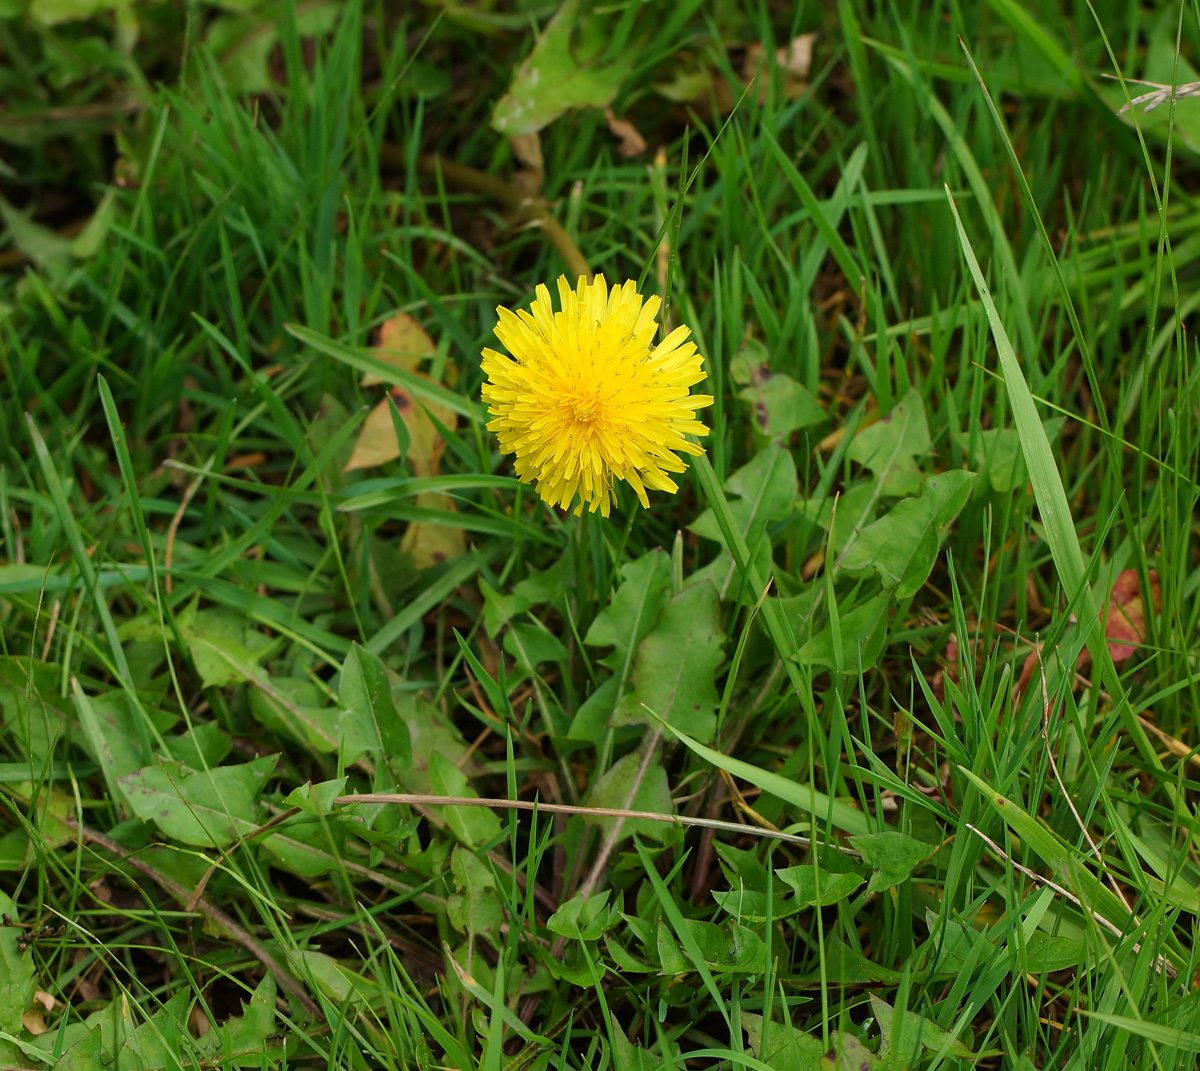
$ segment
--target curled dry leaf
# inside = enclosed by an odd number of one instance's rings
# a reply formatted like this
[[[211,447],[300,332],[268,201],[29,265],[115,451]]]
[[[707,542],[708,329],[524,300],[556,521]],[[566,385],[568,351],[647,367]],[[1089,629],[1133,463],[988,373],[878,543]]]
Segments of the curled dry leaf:
[[[425,408],[406,387],[395,386],[390,391],[391,398],[409,431],[410,441],[407,457],[416,477],[435,476],[444,444]],[[373,350],[373,356],[382,362],[412,374],[419,375],[418,368],[422,361],[435,355],[436,349],[423,328],[408,314],[398,313],[381,325],[379,341]],[[398,458],[400,453],[388,400],[384,398],[372,411],[364,423],[345,471],[375,466]],[[428,411],[452,431],[457,427],[457,415],[438,403],[428,403]],[[363,377],[363,386],[380,385],[383,381],[376,375],[369,373]]]
[[[408,372],[416,372],[421,361],[434,356],[437,350],[428,335],[416,320],[407,314],[400,312],[383,323],[380,329],[379,339],[373,350],[372,356],[384,363]],[[366,373],[362,381],[363,386],[381,385],[384,381],[375,373]]]
[[[439,403],[420,400],[405,387],[393,386],[386,397],[372,409],[361,429],[345,471],[371,467],[397,459],[401,455],[391,409],[393,403],[408,432],[409,442],[406,458],[415,478],[436,476],[445,444],[433,418],[452,432],[457,426],[457,413]],[[425,379],[434,380],[417,371],[421,362],[436,353],[432,340],[412,317],[400,312],[383,324],[374,354],[379,360]],[[451,525],[413,519],[406,530],[400,547],[418,569],[465,554],[466,544],[464,531]],[[425,492],[417,496],[417,508],[453,513],[456,509],[453,499],[443,493]],[[380,384],[383,380],[369,373],[363,380],[364,385]]]
[[[41,1008],[33,1008],[25,1011],[22,1016],[22,1024],[27,1031],[32,1035],[36,1037],[46,1033],[49,1029],[45,1022]]]
[[[606,107],[604,111],[609,129],[620,141],[618,150],[623,157],[630,158],[637,156],[646,151],[647,143],[633,123],[626,119],[618,119],[611,107]]]
[[[42,990],[36,990],[33,997],[34,1003],[40,1005],[47,1012],[52,1012],[56,1006],[57,1002],[54,996]]]

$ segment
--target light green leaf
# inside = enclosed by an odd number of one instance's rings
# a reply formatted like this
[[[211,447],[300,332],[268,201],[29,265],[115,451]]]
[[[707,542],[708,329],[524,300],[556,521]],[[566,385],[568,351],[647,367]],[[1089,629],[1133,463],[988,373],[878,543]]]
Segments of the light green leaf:
[[[546,922],[547,929],[554,934],[578,940],[598,940],[602,934],[619,920],[620,913],[617,907],[606,910],[609,892],[601,892],[587,897],[577,894],[560,906]]]
[[[676,813],[666,772],[652,757],[630,803],[630,799],[642,762],[641,750],[625,755],[594,783],[586,799],[587,807],[646,811],[668,815]],[[636,835],[662,843],[668,843],[678,839],[678,829],[673,824],[648,820],[627,819],[621,824],[620,840]],[[600,826],[607,835],[619,819],[585,816],[585,821]]]
[[[340,678],[338,697],[342,712],[340,727],[341,759],[347,766],[367,752],[375,757],[377,781],[387,768],[397,773],[407,770],[412,764],[412,745],[408,726],[399,716],[393,699],[387,670],[378,657],[357,644],[353,644],[345,660]]]
[[[931,1021],[910,1010],[905,1011],[903,1018],[903,1036],[898,1045],[894,1037],[893,1025],[895,1014],[893,1006],[873,994],[870,997],[871,1008],[881,1032],[880,1057],[885,1056],[894,1049],[901,1052],[913,1051],[910,1039],[919,1038],[921,1046],[936,1052],[944,1050],[956,1058],[971,1060],[976,1059],[972,1047]]]
[[[534,672],[538,664],[549,662],[559,663],[566,660],[568,653],[565,647],[545,626],[538,624],[512,624],[504,637],[504,649],[516,659],[519,666],[528,672]]]
[[[763,450],[725,481],[724,490],[735,498],[728,502],[729,514],[735,523],[737,532],[747,544],[760,577],[769,577],[771,573],[771,545],[764,533],[767,524],[789,517],[797,490],[797,475],[791,452],[775,444]],[[710,506],[688,528],[703,538],[714,540],[723,545],[723,550],[714,562],[690,576],[688,584],[711,580],[722,599],[741,585],[741,574],[727,545],[716,515]]]
[[[229,684],[261,679],[265,675],[258,663],[279,646],[281,641],[271,639],[249,626],[245,618],[234,611],[222,607],[199,610],[194,602],[177,616],[177,625],[186,643],[202,682],[207,687],[221,687]]]
[[[275,1009],[276,989],[274,978],[267,971],[249,999],[243,1002],[242,1015],[232,1017],[220,1027],[220,1038],[227,1041],[233,1067],[262,1068],[263,1054],[269,1035],[275,1031],[276,1013]]]
[[[1014,428],[992,428],[979,432],[976,456],[982,459],[982,473],[987,479],[993,490],[999,493],[1008,493],[1023,485],[1028,478],[1023,458],[1019,435]],[[1059,417],[1042,421],[1049,442],[1055,442],[1064,423],[1063,418]],[[969,449],[970,435],[966,432],[956,432],[953,436],[955,443],[965,451]]]
[[[584,642],[591,646],[614,646],[614,652],[599,661],[618,674],[624,670],[626,678],[632,666],[632,654],[642,639],[654,626],[660,611],[667,601],[670,584],[670,562],[665,552],[658,548],[621,567],[622,582],[609,603],[595,618],[586,635]]]
[[[73,697],[89,751],[98,763],[110,792],[119,797],[118,779],[141,768],[151,762],[152,755],[133,721],[143,717],[142,712],[134,708],[133,701],[126,692],[118,690],[91,699],[83,691],[76,679],[72,678]]]
[[[330,754],[338,751],[341,719],[338,711],[328,703],[325,693],[310,680],[286,677],[272,677],[257,682],[258,686],[251,691],[249,697],[250,708],[256,720],[265,727],[287,735],[319,752]]]
[[[850,872],[823,872],[818,876],[816,869],[813,865],[799,865],[776,870],[776,877],[794,891],[797,907],[828,906],[844,900],[864,882],[861,874]]]
[[[494,943],[504,919],[502,907],[497,894],[495,876],[490,868],[471,851],[461,846],[455,846],[451,859],[451,868],[457,892],[447,899],[447,914],[450,922],[460,933],[485,936]]]
[[[825,1051],[819,1039],[797,1029],[790,1024],[764,1020],[761,1015],[742,1011],[741,1017],[742,1025],[746,1032],[751,1052],[774,1071],[817,1071],[819,1059]]]
[[[835,1032],[830,1039],[830,1048],[818,1062],[818,1071],[872,1071],[883,1066],[882,1061],[855,1036],[845,1032]]]
[[[612,725],[636,724],[648,720],[643,703],[666,723],[703,742],[710,741],[715,733],[718,696],[715,685],[715,673],[722,660],[723,635],[720,629],[719,603],[712,583],[702,582],[684,588],[665,605],[654,628],[639,644],[633,678],[635,692],[618,705]]]
[[[900,832],[892,830],[850,837],[850,843],[860,854],[865,864],[873,869],[867,891],[875,891],[892,887],[908,879],[915,868],[936,852],[937,848]]]
[[[22,1016],[30,1006],[35,988],[32,956],[28,951],[21,953],[16,946],[21,932],[16,926],[5,926],[0,923],[0,1030],[17,1035],[22,1029]],[[0,892],[0,916],[9,915],[15,922],[19,916],[14,902],[6,893]]]
[[[869,599],[848,612],[843,613],[838,622],[842,656],[845,662],[840,668],[842,672],[857,674],[860,666],[864,669],[874,666],[886,639],[890,598],[886,593]],[[837,668],[831,623],[801,646],[795,657],[802,665],[821,665],[831,669]]]
[[[776,373],[765,377],[740,391],[738,397],[754,407],[755,428],[774,442],[785,442],[793,431],[821,423],[825,419],[826,413],[805,387],[786,374]]]
[[[500,835],[502,825],[496,814],[487,808],[447,806],[433,809],[441,811],[447,823],[461,841],[471,847],[478,847]],[[466,776],[451,759],[440,751],[435,750],[429,757],[429,773],[433,792],[439,795],[454,797],[477,797],[477,793],[470,784]]]
[[[515,74],[510,88],[494,109],[492,123],[493,128],[508,136],[537,132],[569,109],[589,106],[604,107],[615,96],[636,56],[635,50],[628,49],[614,62],[602,66],[600,60],[607,47],[609,20],[595,15],[579,17],[579,0],[565,0]]]
[[[871,525],[858,531],[838,560],[838,565],[853,575],[876,571],[886,589],[894,589],[896,598],[908,598],[915,594],[925,582],[935,563],[940,544],[950,525],[969,499],[977,475],[963,470],[953,470],[924,479],[919,497],[904,499]]]
[[[70,269],[72,261],[69,240],[59,235],[54,231],[37,223],[25,213],[18,210],[5,199],[0,196],[0,217],[15,247],[31,261],[52,280],[63,278]]]
[[[148,767],[120,778],[119,782],[132,809],[141,819],[154,823],[166,835],[187,844],[204,847],[224,846],[257,828],[258,809],[257,798],[264,781],[275,771],[276,757],[269,754],[245,764],[219,767],[208,772],[187,771],[178,763],[165,763]]]
[[[915,459],[928,456],[932,446],[922,400],[914,387],[880,420],[858,431],[846,452],[850,459],[864,465],[876,474],[882,495],[893,496],[910,495],[916,491],[921,481],[921,475]]]

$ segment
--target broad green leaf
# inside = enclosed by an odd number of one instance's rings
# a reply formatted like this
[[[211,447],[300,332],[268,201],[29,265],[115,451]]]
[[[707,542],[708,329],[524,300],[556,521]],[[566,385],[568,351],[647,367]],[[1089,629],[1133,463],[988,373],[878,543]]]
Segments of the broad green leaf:
[[[860,854],[865,864],[873,869],[867,891],[876,891],[897,885],[906,880],[918,866],[936,852],[937,848],[900,832],[892,830],[850,837],[850,843]]]
[[[873,483],[866,482],[856,484],[840,494],[819,499],[802,500],[796,504],[799,517],[825,532],[828,544],[835,553],[840,553],[850,542],[858,528],[866,526],[873,520],[878,499]]]
[[[233,745],[231,738],[216,721],[202,723],[175,735],[167,737],[165,741],[170,758],[192,769],[201,770],[217,766],[229,755]]]
[[[786,374],[776,373],[757,380],[739,392],[739,398],[753,407],[756,430],[773,442],[784,444],[793,431],[818,424],[825,420],[826,414],[806,388]]]
[[[976,454],[982,465],[982,475],[986,477],[992,489],[999,493],[1008,493],[1025,484],[1028,478],[1018,432],[1012,428],[991,428],[979,433]],[[1063,417],[1047,419],[1042,422],[1049,442],[1056,441],[1063,425]],[[956,432],[953,436],[955,443],[965,451],[970,447],[970,435],[965,432]]]
[[[111,1066],[111,1062],[104,1059],[103,1032],[100,1026],[85,1027],[80,1039],[69,1042],[62,1055],[53,1067],[53,1071],[102,1071]]]
[[[852,574],[877,571],[885,589],[892,589],[898,599],[909,598],[919,590],[933,568],[940,544],[948,528],[969,499],[977,475],[963,470],[954,470],[924,479],[919,497],[904,499],[871,525],[858,531],[838,560],[839,567]]]
[[[642,764],[641,750],[625,755],[594,783],[585,801],[587,807],[636,810],[670,815],[676,813],[666,772],[652,757],[638,785],[637,776]],[[621,826],[620,841],[637,834],[664,844],[678,839],[679,831],[675,824],[650,820],[625,819]],[[617,818],[585,816],[586,821],[600,826],[607,835],[615,825]]]
[[[17,946],[21,930],[15,926],[6,926],[0,923],[0,1030],[12,1034],[18,1034],[22,1029],[22,1016],[31,1003],[35,987],[35,979],[32,954],[28,951],[21,953]],[[0,916],[8,915],[15,921],[19,918],[14,901],[6,894],[0,891]]]
[[[597,940],[619,920],[620,913],[616,906],[607,909],[609,892],[600,892],[585,898],[579,893],[560,906],[546,922],[547,929],[554,934],[578,940]]]
[[[66,732],[70,719],[57,704],[61,702],[57,697],[59,667],[25,658],[2,656],[0,660],[0,719],[11,728],[25,755],[40,768],[50,759],[56,741]],[[23,776],[30,776],[27,769]]]
[[[504,624],[527,610],[533,605],[533,601],[526,596],[515,594],[505,594],[498,592],[481,577],[478,582],[479,589],[484,598],[483,616],[485,628],[489,637],[494,639]]]
[[[610,676],[601,681],[589,697],[581,704],[572,720],[568,735],[569,740],[588,741],[598,745],[602,743],[608,733],[607,724],[613,712],[620,694],[620,679],[616,676]]]
[[[823,969],[819,965],[798,980],[810,984],[851,986],[878,984],[893,986],[899,984],[903,976],[901,972],[883,965],[850,948],[836,934],[825,938]]]
[[[15,247],[31,261],[52,280],[62,280],[70,270],[72,263],[70,240],[36,222],[27,214],[17,209],[4,198],[0,196],[0,218]]]
[[[873,1071],[884,1066],[881,1060],[860,1040],[852,1034],[845,1032],[835,1032],[830,1039],[830,1048],[818,1061],[818,1071]]]
[[[640,558],[621,567],[622,581],[607,606],[596,616],[585,637],[585,643],[591,646],[614,646],[613,652],[601,659],[600,663],[627,678],[632,668],[632,656],[638,644],[653,627],[668,597],[670,584],[670,562],[665,552],[656,548]]]
[[[497,837],[501,831],[500,819],[490,809],[476,806],[460,807],[451,805],[433,810],[440,810],[446,822],[462,842],[471,847],[478,847]],[[435,794],[450,797],[478,797],[477,793],[470,784],[466,776],[451,759],[440,751],[434,751],[429,758],[429,773],[432,789]]]
[[[852,872],[821,872],[819,876],[813,865],[799,865],[776,870],[776,877],[793,890],[797,901],[801,907],[828,906],[845,899],[863,883],[863,876]]]
[[[563,645],[543,624],[511,624],[504,638],[504,647],[514,658],[522,669],[528,672],[534,672],[538,664],[549,662],[557,663],[565,661],[568,655],[567,649]]]
[[[220,1028],[219,1038],[222,1043],[227,1042],[234,1067],[261,1068],[268,1036],[275,1032],[276,1014],[276,985],[272,975],[267,971],[251,996],[243,1002],[241,1016],[231,1016]],[[223,1060],[224,1047],[223,1043],[218,1050]]]
[[[344,966],[332,956],[315,950],[289,950],[287,956],[291,966],[298,976],[307,981],[310,977],[325,996],[341,1006],[352,1003],[359,1004],[374,1000],[380,994],[378,985],[364,976]]]
[[[209,772],[187,771],[178,763],[164,763],[146,768],[120,778],[119,782],[132,809],[141,819],[154,823],[166,835],[186,844],[204,847],[224,846],[257,828],[258,810],[257,797],[265,780],[275,771],[277,758],[269,754],[245,764],[219,767]]]
[[[746,1032],[751,1052],[774,1071],[818,1071],[818,1061],[826,1050],[819,1039],[797,1029],[789,1023],[766,1020],[761,1015],[743,1011],[741,1017],[742,1025]]]
[[[333,813],[335,799],[346,792],[347,777],[343,776],[335,779],[318,783],[307,782],[293,790],[282,801],[284,805],[298,808],[316,816],[321,816]]]
[[[832,624],[828,625],[804,644],[796,654],[797,661],[805,665],[820,665],[847,673],[858,674],[860,666],[864,669],[874,666],[886,639],[890,598],[886,593],[873,597],[840,616],[838,623],[843,664],[838,668],[832,634]]]
[[[277,87],[271,73],[270,58],[280,42],[276,19],[280,13],[269,5],[256,6],[248,12],[223,14],[214,19],[205,38],[205,45],[217,59],[223,79],[231,91],[238,94],[252,95],[270,92]],[[291,17],[295,19],[297,33],[309,37],[326,34],[333,28],[342,12],[341,6],[331,0],[324,2],[318,2],[298,5]],[[68,3],[96,2],[96,0],[50,0],[55,3]]]
[[[616,60],[607,64],[599,62],[608,45],[609,19],[590,13],[580,18],[579,0],[565,0],[515,74],[510,88],[494,109],[491,126],[507,136],[535,133],[569,109],[589,106],[604,107],[615,96],[636,57],[635,51],[627,50]]]
[[[119,797],[118,779],[149,764],[152,759],[151,749],[144,746],[142,737],[133,722],[143,717],[142,711],[133,708],[133,701],[125,691],[112,691],[102,696],[89,698],[73,677],[72,684],[74,700],[89,751],[98,763],[110,792]]]
[[[877,477],[881,494],[888,496],[910,495],[916,492],[922,478],[915,459],[927,457],[932,446],[921,396],[913,388],[880,420],[858,431],[848,449],[848,457],[870,469]]]
[[[899,1042],[894,1037],[893,1024],[896,1010],[891,1005],[873,994],[870,997],[871,1008],[881,1033],[880,1056],[884,1057],[894,1049],[900,1052],[912,1052],[912,1041],[918,1038],[922,1046],[935,1052],[944,1050],[956,1058],[971,1060],[975,1059],[975,1054],[971,1046],[959,1038],[952,1035],[932,1021],[910,1010],[905,1011],[903,1019],[903,1035]],[[965,1032],[969,1035],[969,1028],[964,1028]]]
[[[280,641],[271,639],[249,626],[245,617],[224,607],[199,610],[194,603],[178,615],[177,625],[186,643],[202,682],[207,687],[221,687],[229,684],[261,679],[265,675],[258,663],[280,645]]]
[[[621,567],[622,581],[607,606],[596,616],[583,641],[590,646],[612,646],[613,650],[598,661],[615,675],[601,684],[577,712],[568,733],[570,739],[600,743],[607,733],[606,725],[623,693],[629,689],[638,645],[654,626],[669,596],[670,582],[670,560],[664,551],[657,549]]]
[[[715,685],[715,673],[722,660],[723,635],[720,628],[719,602],[712,584],[703,582],[686,587],[664,605],[654,629],[639,643],[633,677],[634,691],[618,705],[612,725],[634,724],[648,720],[642,703],[669,725],[703,742],[710,741],[715,733],[718,696]]]
[[[412,745],[408,726],[400,717],[394,704],[388,672],[378,657],[355,643],[345,659],[340,679],[338,697],[342,712],[340,724],[340,749],[342,762],[348,766],[367,752],[375,757],[377,782],[387,767],[396,773],[406,770],[412,765]]]
[[[56,848],[77,840],[78,835],[71,825],[62,820],[74,818],[76,803],[74,795],[40,784],[36,786],[29,781],[12,783],[7,788],[12,795],[24,802],[29,820],[47,848]]]
[[[795,466],[790,452],[778,446],[769,446],[744,466],[733,473],[724,483],[724,490],[734,498],[729,502],[730,512],[744,538],[769,521],[781,520],[790,514],[797,487]],[[723,535],[711,508],[706,510],[689,525],[690,530],[707,539],[724,542]]]
[[[688,932],[683,949],[665,922],[660,917],[657,932],[657,948],[663,974],[683,974],[695,969],[695,952],[699,952],[705,967],[716,973],[762,973],[765,969],[765,944],[755,933],[731,919],[725,927],[702,920],[688,919],[683,920]]]
[[[768,446],[725,481],[724,490],[733,497],[728,503],[729,512],[738,533],[747,544],[760,577],[771,576],[771,544],[765,533],[767,525],[790,516],[797,489],[797,475],[791,452],[779,446]],[[727,545],[716,515],[710,506],[688,528],[703,538],[719,541],[723,549],[711,564],[690,575],[688,585],[710,579],[723,599],[742,585],[742,576]]]
[[[272,677],[258,682],[249,695],[250,708],[256,720],[263,726],[291,737],[300,743],[327,755],[338,752],[341,717],[338,710],[328,704],[326,693],[310,680],[286,677]]]
[[[461,846],[455,846],[451,859],[451,868],[457,892],[447,898],[447,915],[451,924],[461,933],[483,936],[495,943],[504,919],[501,903],[497,893],[495,876],[490,868],[471,851]]]

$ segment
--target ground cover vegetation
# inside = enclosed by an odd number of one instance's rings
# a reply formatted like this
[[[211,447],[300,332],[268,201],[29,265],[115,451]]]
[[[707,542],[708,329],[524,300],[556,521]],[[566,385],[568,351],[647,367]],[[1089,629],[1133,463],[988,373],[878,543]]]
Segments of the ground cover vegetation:
[[[1198,586],[1195,544],[1200,385],[1192,331],[1200,257],[1200,102],[1168,87],[1197,80],[1200,14],[1194,4],[947,2],[554,2],[157,4],[144,0],[0,0],[0,1067],[25,1069],[331,1067],[361,1068],[1160,1069],[1194,1066],[1200,1047]],[[536,286],[595,272],[662,300],[656,339],[685,324],[704,361],[705,427],[674,493],[619,481],[601,513],[547,506],[486,427],[481,352],[498,347],[496,306],[529,310]]]

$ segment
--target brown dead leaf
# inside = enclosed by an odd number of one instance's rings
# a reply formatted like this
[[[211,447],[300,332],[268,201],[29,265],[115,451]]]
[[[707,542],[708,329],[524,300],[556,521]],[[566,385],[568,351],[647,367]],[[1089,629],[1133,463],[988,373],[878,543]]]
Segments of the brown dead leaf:
[[[401,552],[409,556],[414,566],[419,569],[442,563],[465,554],[467,549],[465,534],[462,529],[429,521],[416,520],[409,523],[400,544]],[[419,508],[436,509],[448,512],[456,512],[456,506],[451,496],[438,492],[423,492],[417,496],[416,504]]]
[[[1130,658],[1145,641],[1145,608],[1136,570],[1130,569],[1120,573],[1109,596],[1105,634],[1109,650],[1114,663],[1120,663]],[[1161,586],[1157,573],[1151,570],[1148,575],[1151,591],[1151,597],[1155,611],[1161,610]],[[1090,659],[1090,654],[1086,648],[1080,652],[1076,669],[1082,668]]]
[[[34,1036],[38,1036],[46,1033],[49,1029],[45,1022],[41,1008],[36,1008],[25,1011],[22,1016],[22,1024],[29,1033]]]
[[[610,131],[621,141],[618,150],[624,158],[631,158],[637,156],[646,151],[647,143],[633,123],[628,120],[617,118],[611,107],[605,107],[604,112]]]
[[[379,361],[407,372],[416,372],[421,361],[435,355],[436,350],[428,335],[414,318],[401,311],[383,323],[380,329],[379,339],[372,352],[372,356]],[[365,373],[362,382],[363,386],[381,385],[384,381],[375,373]]]
[[[52,1012],[56,1006],[57,1002],[54,996],[42,990],[36,990],[33,997],[34,1002],[42,1006],[46,1012]]]
[[[418,401],[405,387],[394,387],[389,394],[409,431],[410,441],[407,458],[415,477],[435,476],[445,444],[429,416],[430,412],[449,430],[457,428],[457,415],[450,409],[438,403]],[[401,456],[387,397],[371,411],[364,423],[344,472],[383,464]]]

